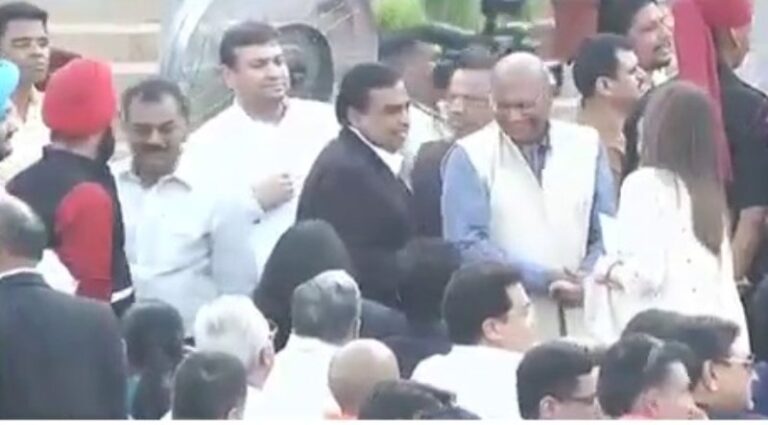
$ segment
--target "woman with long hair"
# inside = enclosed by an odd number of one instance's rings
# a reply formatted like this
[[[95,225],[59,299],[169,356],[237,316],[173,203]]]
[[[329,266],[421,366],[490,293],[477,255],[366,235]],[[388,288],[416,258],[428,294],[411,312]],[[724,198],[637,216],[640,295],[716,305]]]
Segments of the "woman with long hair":
[[[161,419],[170,409],[172,375],[184,356],[184,328],[182,318],[175,308],[161,301],[141,301],[131,307],[122,320],[123,330],[130,373],[128,384],[128,410],[132,419]]]
[[[659,89],[651,98],[641,129],[641,147],[640,168],[628,176],[621,189],[621,201],[614,229],[605,229],[607,254],[598,263],[595,275],[596,285],[590,285],[586,301],[587,321],[593,323],[595,334],[616,337],[635,314],[653,308],[672,311],[687,315],[714,315],[736,322],[742,330],[739,343],[741,348],[748,349],[748,339],[745,316],[735,281],[728,231],[728,217],[723,180],[718,169],[715,124],[715,110],[708,95],[691,83],[673,82]]]

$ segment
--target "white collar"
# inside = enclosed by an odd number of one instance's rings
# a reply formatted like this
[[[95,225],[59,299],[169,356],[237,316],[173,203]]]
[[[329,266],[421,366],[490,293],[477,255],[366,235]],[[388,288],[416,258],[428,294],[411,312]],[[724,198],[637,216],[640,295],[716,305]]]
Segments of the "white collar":
[[[183,152],[177,161],[176,167],[172,173],[161,177],[153,186],[158,186],[166,183],[172,181],[179,183],[190,189],[193,187],[191,180],[184,171],[187,167],[183,167]],[[141,185],[141,181],[134,171],[133,166],[133,156],[114,165],[117,177],[121,180],[136,184]]]
[[[372,143],[357,129],[351,126],[348,128],[370,148],[371,148],[393,174],[394,176],[399,177],[403,167],[404,157],[399,152],[393,153],[379,147]]]
[[[21,267],[13,269],[0,273],[0,279],[3,279],[12,276],[20,274],[27,274],[25,273],[40,275],[40,273],[37,269],[33,268],[25,267]]]

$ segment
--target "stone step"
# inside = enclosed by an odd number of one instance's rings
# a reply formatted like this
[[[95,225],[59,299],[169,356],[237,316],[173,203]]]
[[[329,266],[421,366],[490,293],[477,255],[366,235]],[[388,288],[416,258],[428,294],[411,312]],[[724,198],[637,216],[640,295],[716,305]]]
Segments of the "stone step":
[[[161,25],[157,23],[126,24],[122,23],[51,23],[50,28],[51,41],[54,46],[86,56],[117,62],[146,62],[157,61],[159,57],[159,50]]]
[[[160,22],[168,7],[178,0],[26,0],[48,11],[50,24],[92,22],[136,23],[149,22]]]

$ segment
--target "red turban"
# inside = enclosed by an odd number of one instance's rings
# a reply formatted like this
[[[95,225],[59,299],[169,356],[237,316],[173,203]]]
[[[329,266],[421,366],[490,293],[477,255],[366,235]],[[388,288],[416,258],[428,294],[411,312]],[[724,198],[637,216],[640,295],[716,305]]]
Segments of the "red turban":
[[[99,133],[110,127],[117,110],[117,103],[111,70],[107,64],[93,60],[75,59],[54,73],[49,80],[43,102],[42,112],[44,121],[51,131],[73,138],[80,138]]]
[[[717,53],[712,34],[714,29],[742,27],[750,23],[752,14],[751,0],[676,0],[673,5],[675,24],[674,36],[678,60],[679,76],[682,80],[690,81],[707,90],[714,101],[716,112],[715,122],[718,142],[718,165],[722,176],[730,181],[732,175],[730,154],[724,129],[721,106],[721,93],[717,69]]]

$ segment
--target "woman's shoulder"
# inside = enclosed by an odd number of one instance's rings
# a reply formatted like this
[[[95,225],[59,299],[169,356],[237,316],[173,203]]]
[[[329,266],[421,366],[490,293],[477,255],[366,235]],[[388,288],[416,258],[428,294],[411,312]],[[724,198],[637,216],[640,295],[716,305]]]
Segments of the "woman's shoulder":
[[[640,190],[642,189],[663,191],[666,190],[676,190],[678,179],[675,174],[669,171],[652,167],[641,167],[636,170],[627,176],[622,185],[622,192],[625,190]]]

